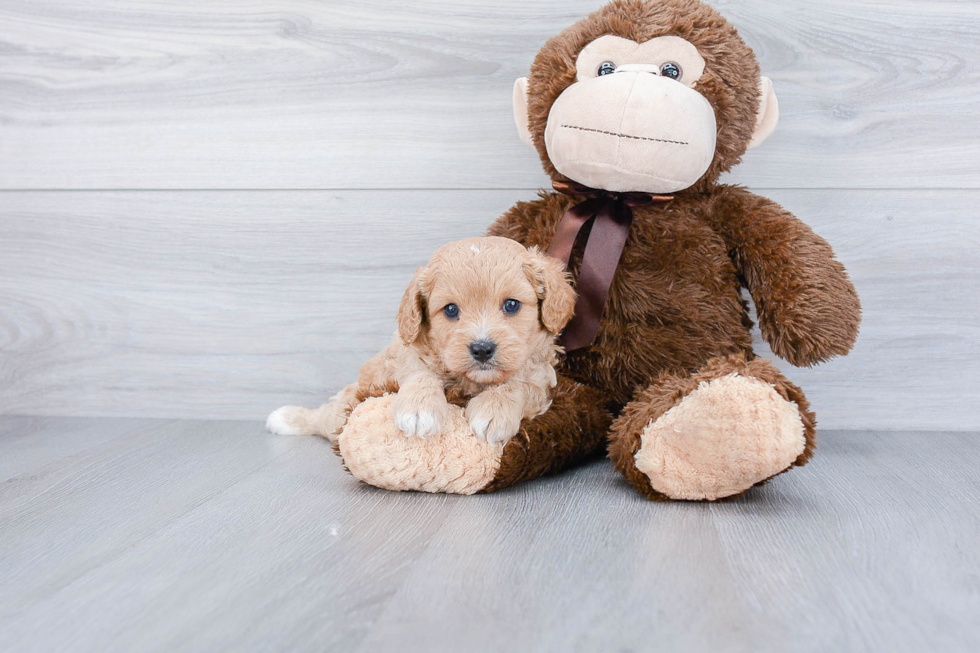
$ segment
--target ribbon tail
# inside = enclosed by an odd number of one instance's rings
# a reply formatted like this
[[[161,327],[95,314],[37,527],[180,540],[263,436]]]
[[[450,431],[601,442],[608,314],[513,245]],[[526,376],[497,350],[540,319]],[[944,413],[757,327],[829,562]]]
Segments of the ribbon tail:
[[[547,255],[560,260],[568,266],[570,255],[578,235],[585,224],[595,216],[604,203],[598,199],[591,199],[575,205],[566,211],[556,230],[555,235],[547,251]]]
[[[576,290],[578,294],[574,315],[562,336],[562,343],[568,352],[591,346],[596,338],[612,281],[627,240],[633,216],[632,209],[623,201],[603,202],[595,215],[595,220],[584,253]]]

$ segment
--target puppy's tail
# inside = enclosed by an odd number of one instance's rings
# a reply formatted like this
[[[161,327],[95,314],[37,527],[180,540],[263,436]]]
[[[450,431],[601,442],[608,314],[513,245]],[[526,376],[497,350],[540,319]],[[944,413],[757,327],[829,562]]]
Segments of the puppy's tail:
[[[311,435],[324,437],[335,444],[351,412],[355,406],[370,397],[378,397],[398,391],[398,384],[391,379],[383,383],[362,388],[355,383],[347,386],[330,399],[327,403],[316,409],[311,409],[295,406],[284,406],[272,412],[267,418],[266,427],[270,432],[280,435]]]
[[[321,436],[335,443],[351,411],[356,387],[348,386],[319,408],[311,409],[295,406],[284,406],[271,413],[267,418],[266,426],[269,431],[281,435],[310,435]]]

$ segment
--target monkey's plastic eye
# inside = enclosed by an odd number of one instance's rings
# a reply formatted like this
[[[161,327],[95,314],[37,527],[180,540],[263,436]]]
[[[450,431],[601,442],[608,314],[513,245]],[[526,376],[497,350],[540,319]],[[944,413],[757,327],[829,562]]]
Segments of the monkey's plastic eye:
[[[597,76],[602,76],[616,72],[616,66],[613,62],[607,61],[600,64],[600,65],[597,71]]]
[[[449,304],[444,307],[443,312],[445,316],[449,319],[456,319],[459,315],[459,309],[457,305],[453,304]]]
[[[679,65],[672,62],[667,62],[661,68],[661,75],[674,80],[680,80],[682,75],[682,71]]]
[[[502,308],[503,312],[510,314],[515,314],[520,310],[521,306],[521,302],[517,300],[513,299],[506,299],[503,303]]]

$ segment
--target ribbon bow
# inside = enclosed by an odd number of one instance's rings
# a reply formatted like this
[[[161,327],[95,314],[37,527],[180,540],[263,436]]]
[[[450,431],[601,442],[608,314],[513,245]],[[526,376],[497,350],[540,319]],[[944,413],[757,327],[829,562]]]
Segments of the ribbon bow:
[[[573,317],[561,337],[561,343],[568,352],[592,346],[597,334],[611,284],[625,245],[633,217],[632,207],[656,203],[668,203],[674,197],[637,192],[616,193],[592,188],[573,182],[554,181],[553,188],[563,194],[575,196],[593,196],[567,209],[557,228],[556,233],[547,253],[568,265],[573,246],[582,228],[592,220],[593,224],[588,234],[577,284],[578,296]]]

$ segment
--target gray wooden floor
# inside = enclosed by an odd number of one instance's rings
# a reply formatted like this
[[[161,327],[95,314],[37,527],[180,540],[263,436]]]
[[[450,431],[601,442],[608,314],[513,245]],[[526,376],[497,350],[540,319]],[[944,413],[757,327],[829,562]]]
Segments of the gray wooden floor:
[[[259,423],[123,419],[1,417],[0,422],[0,650],[30,651],[191,650],[440,651],[444,650],[719,651],[980,651],[980,521],[980,440],[975,433],[824,432],[816,461],[736,502],[717,504],[656,504],[643,501],[622,483],[606,461],[489,496],[464,497],[388,493],[355,483],[323,440],[269,436]]]

